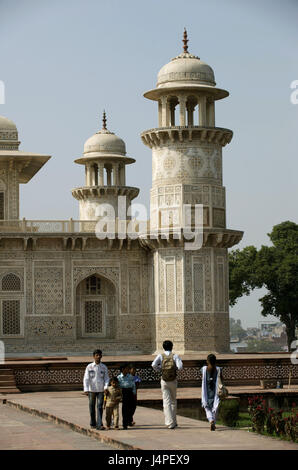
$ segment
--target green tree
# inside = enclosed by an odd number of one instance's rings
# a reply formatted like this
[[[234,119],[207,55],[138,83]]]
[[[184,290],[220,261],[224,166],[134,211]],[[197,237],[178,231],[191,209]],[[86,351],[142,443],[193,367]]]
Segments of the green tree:
[[[231,252],[229,256],[230,280],[230,305],[234,305],[241,296],[250,294],[253,289],[258,288],[265,287],[269,293],[259,299],[262,307],[261,315],[265,316],[272,315],[279,318],[281,322],[285,324],[286,328],[289,352],[291,349],[291,344],[296,338],[295,333],[295,329],[298,325],[298,225],[293,222],[287,221],[273,227],[272,232],[268,234],[273,246],[262,246],[259,251],[253,246],[246,247],[242,250],[235,250]]]

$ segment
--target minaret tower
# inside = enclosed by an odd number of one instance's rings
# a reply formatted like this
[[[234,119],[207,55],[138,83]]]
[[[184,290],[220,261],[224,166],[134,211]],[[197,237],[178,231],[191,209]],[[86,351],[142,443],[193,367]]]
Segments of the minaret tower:
[[[115,217],[118,217],[118,196],[126,196],[126,207],[128,208],[131,202],[139,194],[139,188],[126,186],[126,175],[125,170],[127,165],[135,162],[135,159],[126,156],[126,147],[124,141],[107,129],[106,113],[103,111],[102,129],[89,138],[85,143],[83,156],[74,162],[85,166],[85,186],[73,189],[71,194],[79,201],[80,209],[80,220],[96,220],[100,216],[99,212],[100,205],[109,204],[114,208]]]
[[[228,91],[216,87],[214,72],[210,66],[188,51],[188,37],[185,29],[183,39],[183,52],[160,69],[156,88],[145,93],[145,97],[158,103],[158,127],[146,131],[141,134],[143,142],[152,149],[152,185],[150,201],[150,223],[151,231],[159,232],[166,228],[163,221],[170,221],[170,227],[178,228],[183,226],[183,204],[190,204],[193,208],[195,204],[203,204],[204,242],[202,248],[195,250],[186,250],[184,240],[179,244],[171,238],[165,242],[161,237],[154,241],[148,237],[147,245],[154,250],[156,325],[156,349],[160,350],[163,339],[173,339],[176,349],[183,353],[210,351],[229,352],[228,274],[228,248],[239,242],[244,233],[226,229],[225,189],[222,180],[222,148],[231,141],[233,133],[230,129],[215,127],[215,102],[228,96]]]

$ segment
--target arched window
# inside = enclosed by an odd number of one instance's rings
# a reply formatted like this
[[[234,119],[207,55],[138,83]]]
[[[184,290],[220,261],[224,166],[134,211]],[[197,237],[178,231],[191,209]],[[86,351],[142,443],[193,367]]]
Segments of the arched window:
[[[12,273],[9,273],[2,278],[2,286],[1,284],[2,291],[20,291],[21,289],[21,279],[16,275]]]
[[[81,281],[78,285],[76,291],[76,312],[80,321],[77,333],[79,337],[107,337],[114,338],[116,334],[116,323],[115,318],[117,313],[118,307],[116,300],[116,293],[114,284],[110,280],[99,274],[94,273]]]
[[[100,295],[101,293],[101,285],[100,278],[94,275],[92,275],[86,279],[86,290],[85,294],[88,295]]]

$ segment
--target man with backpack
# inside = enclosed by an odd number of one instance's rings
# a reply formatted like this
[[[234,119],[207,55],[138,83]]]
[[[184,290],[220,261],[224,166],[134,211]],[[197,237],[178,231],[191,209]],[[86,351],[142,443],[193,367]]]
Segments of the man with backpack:
[[[163,344],[164,353],[157,356],[152,363],[152,366],[154,370],[162,373],[161,380],[161,387],[163,398],[163,407],[165,418],[165,425],[170,429],[177,427],[176,414],[177,403],[176,399],[177,381],[177,370],[181,370],[183,366],[181,358],[177,355],[172,353],[173,345],[172,341],[166,340]]]

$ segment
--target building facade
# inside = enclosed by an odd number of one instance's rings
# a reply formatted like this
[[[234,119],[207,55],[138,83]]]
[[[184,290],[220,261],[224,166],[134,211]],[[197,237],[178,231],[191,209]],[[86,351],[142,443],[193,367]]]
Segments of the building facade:
[[[180,353],[229,352],[228,271],[228,248],[240,242],[243,232],[226,229],[225,190],[222,179],[222,148],[232,140],[232,130],[215,127],[215,102],[228,96],[228,92],[216,87],[213,69],[189,52],[184,34],[184,51],[159,70],[157,87],[145,93],[145,97],[158,103],[158,126],[142,133],[141,137],[145,145],[152,149],[152,186],[150,198],[150,221],[140,230],[138,222],[123,214],[119,205],[124,199],[128,208],[140,190],[126,185],[126,166],[134,163],[134,159],[127,156],[125,142],[107,129],[105,114],[102,129],[85,142],[83,156],[74,161],[85,168],[85,185],[72,190],[73,197],[79,201],[80,217],[78,221],[30,221],[19,218],[19,184],[28,182],[51,156],[19,152],[18,132],[13,122],[4,117],[0,119],[0,340],[4,341],[7,354],[89,354],[96,347],[101,347],[105,354],[149,354],[160,350],[164,339],[171,339]],[[202,207],[202,246],[185,249],[187,241],[183,233],[185,204],[190,208],[190,227],[195,228],[195,205]],[[133,226],[138,235],[134,237],[128,235]],[[106,236],[115,228],[115,237]]]

